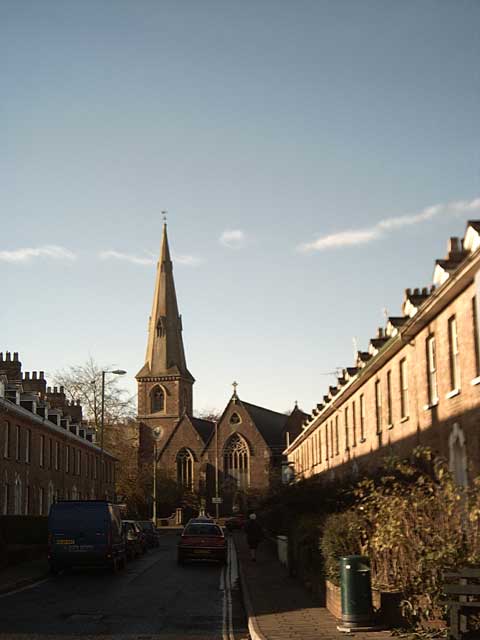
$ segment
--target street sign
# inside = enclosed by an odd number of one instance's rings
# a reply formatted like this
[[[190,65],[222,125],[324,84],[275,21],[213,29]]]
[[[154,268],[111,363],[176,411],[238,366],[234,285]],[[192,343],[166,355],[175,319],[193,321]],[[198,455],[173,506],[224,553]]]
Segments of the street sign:
[[[212,500],[212,504],[221,504],[223,501],[224,500],[220,497],[213,497]]]

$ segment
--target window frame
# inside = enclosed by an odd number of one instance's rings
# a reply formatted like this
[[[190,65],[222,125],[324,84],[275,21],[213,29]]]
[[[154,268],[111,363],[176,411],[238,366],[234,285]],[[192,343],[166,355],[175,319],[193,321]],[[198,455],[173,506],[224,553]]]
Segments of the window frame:
[[[428,386],[427,384],[429,406],[437,405],[439,400],[438,389],[437,368],[436,347],[435,334],[431,333],[426,339],[426,352],[427,378]]]
[[[400,398],[400,414],[401,420],[406,420],[409,416],[409,397],[408,374],[408,365],[407,358],[405,357],[400,360],[399,365]]]
[[[449,357],[450,390],[452,392],[461,390],[460,373],[459,353],[458,340],[458,330],[456,316],[452,315],[448,320],[448,335]]]

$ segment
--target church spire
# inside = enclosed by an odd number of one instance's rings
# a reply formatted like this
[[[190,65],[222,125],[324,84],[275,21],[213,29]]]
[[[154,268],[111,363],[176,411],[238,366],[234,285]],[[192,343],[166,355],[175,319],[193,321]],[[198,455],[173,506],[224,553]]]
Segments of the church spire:
[[[173,267],[169,247],[166,222],[164,222],[163,229],[160,256],[157,268],[155,288],[151,315],[149,321],[149,329],[145,365],[136,377],[147,376],[178,376],[194,381],[187,368],[182,337],[181,315],[179,315],[173,274]]]

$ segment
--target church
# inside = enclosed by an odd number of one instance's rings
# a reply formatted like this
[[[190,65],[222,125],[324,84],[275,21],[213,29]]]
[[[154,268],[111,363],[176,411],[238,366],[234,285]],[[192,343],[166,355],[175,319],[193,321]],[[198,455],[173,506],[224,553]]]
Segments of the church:
[[[157,468],[174,480],[188,493],[193,494],[209,512],[227,514],[237,509],[245,510],[275,482],[280,482],[284,449],[298,436],[307,417],[296,405],[290,416],[248,403],[238,396],[236,382],[232,396],[217,422],[195,417],[193,407],[193,387],[195,380],[187,367],[182,334],[182,318],[179,313],[166,227],[164,223],[149,326],[145,362],[136,377],[138,390],[139,465],[151,466],[156,458]]]

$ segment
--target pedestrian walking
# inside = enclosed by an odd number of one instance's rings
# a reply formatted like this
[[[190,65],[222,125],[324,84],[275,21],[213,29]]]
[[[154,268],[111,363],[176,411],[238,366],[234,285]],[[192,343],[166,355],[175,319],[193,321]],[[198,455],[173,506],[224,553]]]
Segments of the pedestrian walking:
[[[249,519],[246,523],[244,527],[247,539],[247,543],[249,547],[250,551],[251,560],[255,562],[256,560],[256,552],[257,548],[263,537],[262,529],[256,519],[256,514],[251,512]]]

